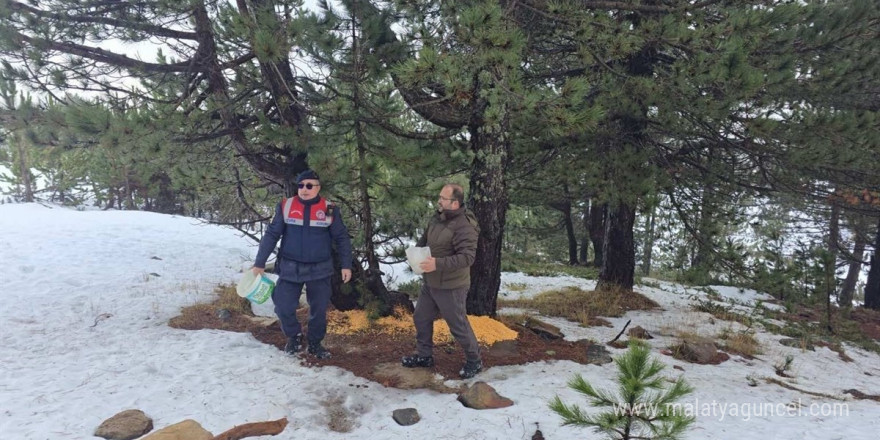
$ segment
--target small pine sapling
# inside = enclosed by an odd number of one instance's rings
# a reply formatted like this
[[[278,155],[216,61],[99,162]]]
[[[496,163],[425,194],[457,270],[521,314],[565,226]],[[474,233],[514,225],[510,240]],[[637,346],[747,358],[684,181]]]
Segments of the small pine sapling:
[[[664,440],[678,440],[695,419],[674,402],[691,393],[694,389],[680,378],[665,390],[665,378],[658,376],[665,366],[658,361],[650,359],[650,349],[641,343],[631,343],[628,352],[614,360],[618,368],[617,382],[619,386],[618,393],[596,389],[578,374],[567,385],[587,397],[591,406],[606,409],[602,413],[588,414],[576,405],[565,405],[557,395],[549,407],[562,417],[564,425],[591,427],[615,440],[647,439]]]

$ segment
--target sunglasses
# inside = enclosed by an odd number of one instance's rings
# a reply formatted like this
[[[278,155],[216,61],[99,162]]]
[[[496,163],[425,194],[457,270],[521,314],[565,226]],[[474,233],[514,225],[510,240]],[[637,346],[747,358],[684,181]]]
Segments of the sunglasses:
[[[313,188],[321,186],[319,185],[321,184],[303,183],[299,183],[298,186],[299,189],[301,189],[305,188],[309,190],[313,189]]]

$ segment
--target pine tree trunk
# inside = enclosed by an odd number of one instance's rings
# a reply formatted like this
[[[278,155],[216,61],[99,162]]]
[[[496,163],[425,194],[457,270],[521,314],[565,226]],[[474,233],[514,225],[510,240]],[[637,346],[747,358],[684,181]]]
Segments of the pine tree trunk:
[[[583,265],[587,264],[590,239],[589,236],[589,228],[590,224],[589,219],[590,201],[588,197],[584,202],[582,215],[583,235],[581,239],[579,258],[579,263]]]
[[[861,271],[866,243],[865,236],[857,231],[855,235],[855,241],[854,248],[847,274],[840,292],[838,301],[840,307],[851,308],[856,285]]]
[[[19,171],[21,178],[21,183],[23,187],[22,196],[23,194],[23,201],[27,203],[34,203],[34,190],[33,183],[31,176],[27,149],[25,143],[24,136],[17,136],[18,158]]]
[[[596,290],[604,290],[615,288],[631,291],[634,284],[635,268],[634,225],[636,213],[635,209],[636,201],[626,199],[637,195],[631,193],[618,196],[607,205],[605,219],[605,236],[603,246],[603,260]],[[645,134],[647,127],[646,116],[648,109],[645,104],[633,102],[637,110],[627,109],[615,117],[620,121],[620,137],[611,144],[610,160],[614,160],[621,152],[630,149],[637,153],[642,149],[646,141]],[[652,64],[656,61],[654,50],[649,44],[625,62],[627,73],[634,76],[647,77],[653,74]],[[613,173],[606,176],[613,182],[617,179],[625,179],[623,175]],[[634,172],[638,173],[642,162],[631,163]],[[632,25],[638,26],[638,19]]]
[[[713,178],[707,175],[703,175],[704,181],[701,193],[699,218],[696,242],[696,253],[692,259],[691,270],[700,275],[698,279],[706,279],[710,273],[712,266],[715,238],[716,234],[715,203],[715,192],[712,184],[709,181]],[[709,148],[708,156],[709,160],[706,166],[712,168],[712,149]]]
[[[578,264],[578,244],[574,229],[571,213],[570,204],[568,204],[568,210],[564,214],[564,222],[568,240],[569,256],[569,265],[573,266]]]
[[[121,210],[123,210],[123,202],[124,198],[123,189],[120,187],[115,187],[114,189],[115,193],[116,205],[116,209]]]
[[[568,245],[569,265],[573,266],[578,264],[578,245],[573,223],[571,198],[567,184],[563,184],[563,194],[565,198],[563,201],[549,204],[551,207],[558,210],[562,213],[564,228],[565,228]]]
[[[355,132],[359,163],[359,170],[358,190],[362,205],[361,226],[364,231],[364,251],[368,266],[368,272],[378,275],[380,271],[379,262],[375,250],[373,239],[374,234],[371,204],[367,174],[367,144],[362,123],[358,119],[355,123]],[[353,81],[353,96],[352,103],[355,116],[360,113],[361,101],[360,79],[363,68],[360,56],[359,39],[357,33],[357,26],[352,25],[352,52],[354,59],[354,65],[355,73]],[[353,13],[360,17],[357,1],[353,5]]]
[[[865,307],[876,310],[880,310],[880,257],[878,257],[878,251],[880,251],[880,223],[878,223],[877,231],[874,246],[874,250],[868,275],[867,283],[865,289]]]
[[[405,294],[398,292],[391,293],[384,284],[378,258],[373,240],[374,236],[371,199],[369,188],[367,152],[367,141],[362,122],[357,119],[354,123],[355,139],[359,161],[358,178],[358,191],[361,204],[360,225],[364,232],[364,256],[367,262],[367,269],[362,271],[360,267],[353,268],[351,284],[355,286],[362,286],[366,291],[358,294],[357,288],[353,293],[356,298],[360,299],[359,303],[365,305],[370,301],[377,300],[381,303],[379,307],[379,315],[387,316],[393,313],[395,307],[402,305],[411,312],[413,311],[412,303]],[[353,66],[355,73],[352,77],[352,102],[354,115],[360,115],[362,94],[360,88],[360,79],[364,68],[360,55],[359,38],[357,34],[358,27],[353,25],[351,29],[352,51],[354,61]],[[352,11],[356,18],[360,16],[359,5],[355,2]]]
[[[62,183],[64,180],[64,171],[59,171],[53,178],[51,183],[52,191],[51,200],[60,204],[65,204],[66,200],[66,196]]]
[[[103,209],[105,211],[109,210],[113,208],[115,203],[115,193],[112,189],[108,189],[108,199],[106,205]]]
[[[508,124],[504,123],[500,132],[486,133],[483,126],[470,126],[472,148],[476,153],[471,167],[470,186],[470,194],[468,200],[468,209],[473,212],[481,228],[477,245],[476,259],[471,269],[471,285],[467,300],[467,313],[471,315],[486,316],[494,316],[496,312],[497,296],[500,286],[501,258],[502,241],[509,200],[504,172],[509,162],[510,154],[510,143],[506,136]]]
[[[828,248],[827,255],[825,259],[825,278],[826,300],[826,317],[828,329],[833,331],[831,318],[832,312],[831,299],[835,292],[836,288],[836,263],[838,251],[839,232],[840,208],[837,203],[832,202],[832,209],[830,221],[828,240]]]
[[[135,204],[133,194],[133,190],[130,179],[130,171],[127,166],[123,168],[124,176],[125,207],[126,210],[135,210]]]
[[[631,291],[634,283],[635,258],[633,229],[635,218],[635,209],[628,204],[621,201],[616,207],[608,207],[606,218],[606,233],[603,252],[604,258],[596,290],[602,290],[615,287]]]
[[[652,205],[648,214],[646,221],[646,233],[643,251],[643,260],[641,269],[643,276],[649,276],[651,271],[653,248],[655,239],[654,235],[656,215],[656,206]]]
[[[364,252],[368,265],[368,270],[375,273],[380,272],[379,262],[375,250],[375,245],[373,241],[374,232],[371,205],[365,166],[366,155],[365,148],[360,139],[358,142],[358,150],[361,166],[359,173],[359,190],[362,203],[361,216],[361,226],[364,232]],[[359,135],[362,131],[359,123],[357,123],[356,131]]]
[[[413,304],[408,295],[401,292],[389,291],[382,280],[380,272],[371,272],[363,270],[356,258],[352,268],[352,278],[347,284],[342,282],[340,266],[338,257],[334,248],[334,262],[336,269],[331,277],[331,285],[332,291],[330,301],[334,308],[340,311],[356,310],[363,310],[369,306],[371,312],[375,312],[382,316],[391,315],[398,306],[411,313],[414,309]],[[376,300],[380,303],[378,307],[370,303]]]
[[[603,267],[603,259],[605,235],[605,220],[608,207],[607,203],[600,204],[593,200],[590,207],[589,222],[589,235],[593,245],[594,253],[594,258],[593,265],[596,267]]]

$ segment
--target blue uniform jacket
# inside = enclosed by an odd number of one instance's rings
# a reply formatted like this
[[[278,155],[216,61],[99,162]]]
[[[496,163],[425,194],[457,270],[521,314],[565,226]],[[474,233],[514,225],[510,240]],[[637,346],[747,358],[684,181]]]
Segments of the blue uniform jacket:
[[[329,227],[319,227],[310,225],[310,211],[313,205],[319,201],[319,197],[314,199],[302,201],[305,211],[303,216],[304,220],[302,225],[285,223],[281,202],[277,204],[273,220],[262,237],[255,261],[255,266],[263,269],[269,256],[275,248],[277,242],[281,239],[280,257],[276,267],[281,279],[296,282],[303,282],[330,277],[334,270],[331,247],[335,242],[342,269],[352,269],[352,251],[350,238],[338,206],[334,206],[333,220]]]

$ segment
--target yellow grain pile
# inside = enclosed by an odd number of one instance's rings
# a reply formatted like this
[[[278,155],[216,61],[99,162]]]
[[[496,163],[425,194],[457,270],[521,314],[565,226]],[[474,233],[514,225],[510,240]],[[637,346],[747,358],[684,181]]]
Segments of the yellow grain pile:
[[[467,317],[473,329],[477,339],[481,344],[490,345],[500,341],[509,340],[515,340],[517,337],[517,332],[507,327],[502,323],[487,316],[476,316],[468,315]],[[450,342],[454,340],[444,319],[439,319],[434,322],[434,333],[433,338],[435,343]]]
[[[369,332],[390,334],[399,333],[414,333],[414,327],[412,321],[412,316],[406,313],[397,313],[391,316],[381,318],[373,322],[368,319],[367,314],[364,310],[353,310],[345,312],[335,311],[328,312],[328,332],[334,334],[349,335],[361,332]]]
[[[368,332],[388,334],[415,334],[412,317],[409,313],[399,311],[391,316],[381,318],[371,323],[367,318],[366,312],[362,310],[353,310],[345,312],[332,311],[328,313],[328,332],[332,334],[347,335],[363,332]],[[502,340],[513,340],[517,339],[517,333],[498,321],[486,316],[469,316],[468,319],[480,344],[491,345]],[[434,321],[434,342],[440,344],[454,341],[446,322],[441,319]]]

